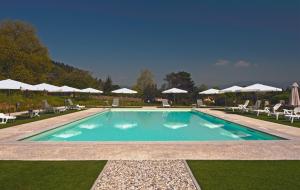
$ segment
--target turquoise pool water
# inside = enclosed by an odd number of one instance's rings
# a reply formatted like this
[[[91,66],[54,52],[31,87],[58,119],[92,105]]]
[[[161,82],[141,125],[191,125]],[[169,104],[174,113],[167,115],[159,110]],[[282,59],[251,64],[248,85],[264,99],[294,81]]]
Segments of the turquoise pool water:
[[[166,111],[109,111],[92,116],[63,126],[40,134],[27,139],[25,140],[34,141],[206,141],[249,140],[275,140],[280,138],[233,123],[196,111]]]

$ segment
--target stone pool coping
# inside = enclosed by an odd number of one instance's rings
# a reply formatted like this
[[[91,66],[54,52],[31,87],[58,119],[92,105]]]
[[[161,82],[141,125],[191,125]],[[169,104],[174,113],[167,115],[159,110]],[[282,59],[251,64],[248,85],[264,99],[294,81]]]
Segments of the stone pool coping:
[[[222,159],[237,160],[300,160],[300,129],[283,125],[255,119],[233,114],[227,114],[221,111],[213,110],[206,108],[196,109],[202,112],[249,127],[275,135],[289,139],[290,140],[248,141],[241,141],[187,142],[39,142],[17,141],[18,139],[33,135],[62,125],[77,120],[96,114],[107,109],[99,108],[91,108],[91,109],[25,124],[7,128],[0,130],[0,159],[5,160],[148,160],[181,159],[188,159],[193,160],[197,159],[214,160]],[[148,107],[139,109],[165,109],[163,108],[151,108]],[[183,110],[182,107],[177,110]]]

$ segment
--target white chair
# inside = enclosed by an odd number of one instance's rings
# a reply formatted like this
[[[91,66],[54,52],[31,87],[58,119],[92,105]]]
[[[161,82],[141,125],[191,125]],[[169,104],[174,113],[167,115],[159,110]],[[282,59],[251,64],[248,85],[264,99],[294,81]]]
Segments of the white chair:
[[[112,107],[119,107],[119,98],[114,98],[112,103]]]
[[[283,105],[280,103],[276,103],[278,104],[274,105],[273,109],[267,113],[269,117],[270,116],[274,115],[276,118],[276,120],[278,120],[280,115],[284,115],[284,112],[278,112],[279,108]]]
[[[284,116],[290,120],[292,124],[294,121],[294,119],[300,119],[300,107],[296,107],[296,108],[293,109],[295,110],[290,110],[284,109]]]
[[[227,109],[231,109],[234,113],[235,110],[239,110],[243,111],[247,110],[247,106],[248,106],[250,101],[248,100],[246,100],[244,104],[241,104],[236,107],[230,107]]]
[[[68,104],[68,109],[79,110],[86,108],[85,107],[85,106],[77,104],[78,105],[74,105],[74,104],[71,99],[67,99],[67,101],[69,105]]]
[[[197,99],[197,107],[206,107],[206,105],[204,104],[202,99]]]
[[[13,116],[6,115],[2,113],[0,113],[0,122],[1,120],[0,124],[5,124],[10,120],[15,120],[16,118],[17,117]]]
[[[270,108],[268,107],[263,108],[265,109],[260,109],[254,110],[252,111],[256,113],[257,117],[261,114],[259,113],[266,113],[266,114],[270,113]]]
[[[164,99],[162,101],[162,106],[165,107],[171,107],[169,103],[168,104],[168,100]]]
[[[245,111],[249,111],[254,112],[255,110],[259,110],[261,104],[261,100],[257,100],[254,106],[250,106],[250,107],[245,109]]]

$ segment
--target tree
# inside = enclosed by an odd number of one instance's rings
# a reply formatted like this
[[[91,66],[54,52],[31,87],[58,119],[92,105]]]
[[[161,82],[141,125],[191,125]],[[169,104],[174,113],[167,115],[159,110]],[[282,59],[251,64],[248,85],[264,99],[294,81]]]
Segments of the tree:
[[[185,94],[177,95],[177,97],[185,97],[183,98],[177,98],[177,103],[180,102],[184,104],[188,105],[192,102],[193,102],[197,95],[197,90],[191,77],[191,74],[187,72],[186,72],[183,71],[175,73],[173,72],[169,74],[167,74],[164,80],[167,82],[164,86],[164,88],[177,88],[185,90],[189,91],[188,92],[188,94]],[[169,94],[169,98],[171,97]]]
[[[164,80],[167,82],[167,87],[170,88],[178,88],[183,89],[189,91],[189,92],[194,90],[194,83],[191,77],[191,74],[187,72],[181,71],[183,72],[179,72],[175,73],[173,72],[169,74],[167,74]]]
[[[114,85],[110,76],[109,75],[103,83],[103,92],[106,94],[108,94],[112,91],[119,88],[119,85]]]
[[[139,92],[141,96],[144,100],[148,100],[153,101],[157,92],[157,87],[154,80],[153,74],[149,70],[145,69],[146,70],[142,70],[138,78],[137,79],[136,86],[135,84],[135,89]]]
[[[0,70],[4,78],[10,78],[30,83],[34,83],[42,81],[47,78],[47,73],[51,68],[52,65],[49,56],[47,48],[43,46],[37,36],[36,31],[33,26],[27,23],[20,21],[14,21],[8,20],[0,23]]]

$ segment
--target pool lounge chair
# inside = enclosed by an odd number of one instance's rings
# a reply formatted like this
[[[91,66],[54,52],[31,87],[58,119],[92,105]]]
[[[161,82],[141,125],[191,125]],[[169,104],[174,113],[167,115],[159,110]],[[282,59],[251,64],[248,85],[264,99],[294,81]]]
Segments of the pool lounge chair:
[[[293,109],[295,110],[288,110],[284,109],[284,116],[290,120],[292,124],[294,121],[294,119],[300,119],[300,107],[296,107],[296,108]]]
[[[42,103],[42,111],[46,113],[57,113],[62,112],[66,110],[66,108],[57,108],[50,105],[47,101],[48,100],[43,100]]]
[[[112,103],[112,107],[119,107],[119,98],[114,98]]]
[[[17,118],[14,116],[6,115],[2,113],[0,113],[0,124],[5,124],[10,120],[14,120]]]
[[[244,111],[247,110],[247,106],[248,106],[250,101],[248,100],[246,100],[244,104],[241,104],[236,107],[229,107],[226,109],[230,109],[234,112],[236,110]]]
[[[259,110],[259,109],[261,105],[261,100],[257,100],[255,104],[256,105],[251,106],[248,108],[246,108],[246,112],[247,111],[253,112],[255,110]]]
[[[78,104],[76,106],[72,101],[71,99],[67,99],[68,106],[67,107],[68,109],[73,110],[80,110],[85,108],[86,107]]]
[[[278,111],[279,109],[282,105],[281,103],[278,103],[275,105],[274,106],[270,112],[270,109],[268,113],[267,111],[268,116],[273,116],[273,114],[276,118],[276,120],[278,120],[280,115],[284,115],[284,112],[280,112]]]
[[[270,113],[270,108],[268,107],[266,107],[263,109],[251,110],[256,113],[257,117],[258,115],[259,117],[260,113],[265,113],[267,114]]]
[[[197,107],[206,107],[206,104],[205,106],[202,99],[197,99]]]
[[[165,107],[171,107],[170,104],[169,104],[167,99],[163,99],[162,102],[162,106]]]

